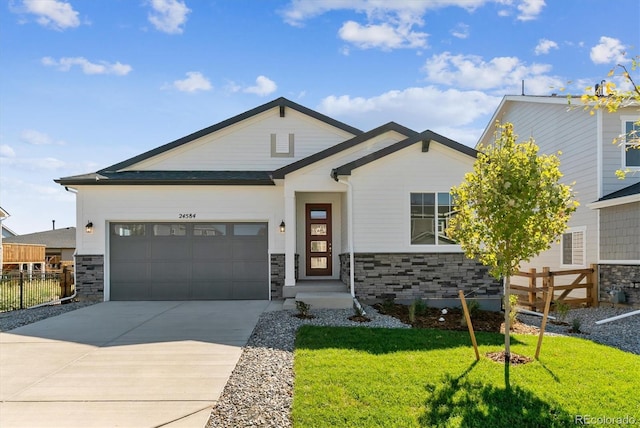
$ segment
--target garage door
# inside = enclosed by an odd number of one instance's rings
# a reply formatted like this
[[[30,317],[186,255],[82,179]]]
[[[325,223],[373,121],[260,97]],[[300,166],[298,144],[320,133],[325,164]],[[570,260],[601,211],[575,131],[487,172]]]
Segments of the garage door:
[[[269,299],[267,223],[110,223],[110,300],[208,300],[231,299]]]

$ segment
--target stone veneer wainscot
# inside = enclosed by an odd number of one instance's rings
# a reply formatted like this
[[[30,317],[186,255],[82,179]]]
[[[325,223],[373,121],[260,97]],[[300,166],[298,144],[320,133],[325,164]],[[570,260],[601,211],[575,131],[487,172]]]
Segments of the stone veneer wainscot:
[[[488,274],[488,268],[476,261],[468,259],[461,253],[354,253],[354,277],[356,298],[368,301],[391,299],[403,301],[410,301],[420,299],[458,298],[458,290],[463,290],[465,294],[475,291],[474,297],[499,297],[502,292],[502,284]],[[344,283],[349,284],[349,253],[340,254],[341,279]]]
[[[104,255],[75,255],[75,268],[77,299],[80,301],[104,301]]]

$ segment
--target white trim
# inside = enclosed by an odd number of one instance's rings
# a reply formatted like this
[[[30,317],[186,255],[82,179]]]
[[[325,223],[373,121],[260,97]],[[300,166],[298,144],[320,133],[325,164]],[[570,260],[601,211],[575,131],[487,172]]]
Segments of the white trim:
[[[575,267],[587,267],[587,226],[570,227],[560,235],[560,266],[564,268]],[[583,235],[582,240],[582,251],[583,263],[579,264],[565,264],[563,261],[564,257],[564,234],[570,234],[578,233],[582,232]],[[572,257],[573,255],[573,245],[572,247]]]
[[[626,140],[626,123],[630,122],[634,123],[640,121],[640,116],[623,115],[620,116],[621,124],[621,134],[619,135],[624,135],[624,141],[620,144],[621,148],[621,169],[625,170],[625,169],[633,171],[640,171],[640,165],[626,166],[626,150],[628,144]]]
[[[603,195],[603,151],[603,117],[602,110],[598,109],[596,114],[597,140],[597,145],[596,149],[597,159],[596,169],[597,179],[597,196],[599,200]]]
[[[587,205],[588,208],[593,209],[599,209],[613,206],[617,206],[631,203],[640,202],[640,194],[636,194],[607,200],[593,202]]]
[[[640,260],[600,260],[599,259],[598,264],[609,264],[628,265],[640,265]]]

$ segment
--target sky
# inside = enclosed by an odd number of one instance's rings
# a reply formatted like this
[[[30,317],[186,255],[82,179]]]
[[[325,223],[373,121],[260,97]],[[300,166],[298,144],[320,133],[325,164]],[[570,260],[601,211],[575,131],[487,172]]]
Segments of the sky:
[[[640,53],[639,0],[57,0],[9,0],[0,4],[0,206],[11,215],[3,224],[19,234],[43,231],[62,227],[75,226],[75,196],[53,181],[58,178],[97,171],[283,96],[366,132],[391,120],[420,132],[428,129],[469,146],[474,146],[504,96],[522,94],[522,80],[526,95],[578,94],[604,79],[615,64],[630,65],[629,58]]]

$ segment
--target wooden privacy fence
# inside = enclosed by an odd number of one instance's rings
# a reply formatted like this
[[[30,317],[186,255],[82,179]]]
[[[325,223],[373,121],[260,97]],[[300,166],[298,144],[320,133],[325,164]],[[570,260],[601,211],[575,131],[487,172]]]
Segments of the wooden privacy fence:
[[[554,291],[553,302],[561,301],[573,307],[585,305],[589,307],[598,307],[598,280],[597,265],[592,264],[589,268],[568,270],[551,271],[548,267],[544,267],[542,271],[537,271],[534,267],[527,272],[519,272],[512,277],[510,288],[513,294],[518,296],[518,304],[533,310],[542,309],[545,304],[547,290],[552,286]]]

